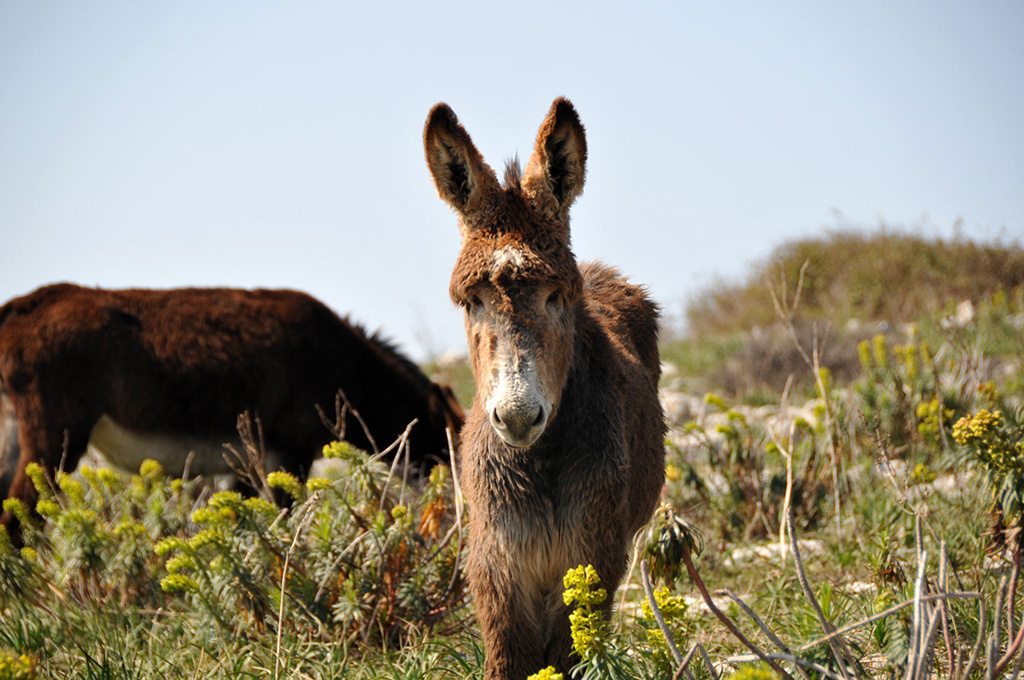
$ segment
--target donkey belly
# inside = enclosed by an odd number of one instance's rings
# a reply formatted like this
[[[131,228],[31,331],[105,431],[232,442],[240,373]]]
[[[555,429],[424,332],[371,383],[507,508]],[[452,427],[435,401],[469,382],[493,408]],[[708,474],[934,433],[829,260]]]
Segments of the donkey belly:
[[[222,435],[201,436],[183,433],[153,432],[132,430],[121,425],[104,413],[93,427],[90,435],[89,449],[98,453],[111,463],[126,470],[137,471],[144,460],[150,459],[160,463],[168,474],[178,476],[184,474],[187,462],[189,474],[209,476],[233,473],[225,458],[225,442],[237,441],[237,434],[225,431]],[[279,457],[268,451],[267,469],[275,469],[270,463]]]

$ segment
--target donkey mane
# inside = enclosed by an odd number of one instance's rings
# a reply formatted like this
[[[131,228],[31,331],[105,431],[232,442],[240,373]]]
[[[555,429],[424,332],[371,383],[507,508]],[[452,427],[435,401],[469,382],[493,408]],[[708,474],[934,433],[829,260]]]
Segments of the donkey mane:
[[[503,189],[520,192],[522,188],[521,184],[523,173],[518,156],[514,156],[506,162],[503,185]]]

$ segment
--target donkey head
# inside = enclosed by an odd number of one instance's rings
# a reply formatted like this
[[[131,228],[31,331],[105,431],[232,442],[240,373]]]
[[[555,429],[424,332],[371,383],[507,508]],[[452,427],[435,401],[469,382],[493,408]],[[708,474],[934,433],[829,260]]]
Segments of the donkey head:
[[[586,156],[585,134],[576,112],[569,100],[556,99],[539,131],[532,155],[524,172],[513,162],[507,167],[503,184],[486,163],[451,109],[443,103],[432,108],[424,132],[426,159],[439,194],[458,214],[463,244],[449,284],[452,299],[464,309],[469,349],[478,392],[478,406],[484,407],[494,430],[507,445],[518,448],[532,446],[555,415],[572,361],[577,311],[582,302],[582,279],[570,247],[569,208],[583,188]]]

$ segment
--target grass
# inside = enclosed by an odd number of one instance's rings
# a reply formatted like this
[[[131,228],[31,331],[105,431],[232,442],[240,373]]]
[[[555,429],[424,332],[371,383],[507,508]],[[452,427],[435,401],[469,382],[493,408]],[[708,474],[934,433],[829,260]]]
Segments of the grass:
[[[1019,325],[1024,308],[1018,288],[979,274],[971,321],[948,322],[963,287],[910,321],[859,314],[859,329],[825,319],[811,292],[830,288],[841,299],[855,299],[805,267],[799,305],[794,305],[798,276],[766,296],[775,318],[757,334],[739,321],[664,343],[665,389],[686,392],[698,406],[671,425],[663,508],[637,543],[637,561],[608,628],[585,614],[601,584],[578,574],[571,586],[580,605],[579,638],[588,650],[580,674],[592,678],[671,678],[689,654],[683,676],[839,678],[997,677],[1010,675],[1020,660],[1022,609],[1018,591],[1024,488],[1024,346]],[[211,492],[194,480],[171,479],[150,463],[133,476],[90,468],[52,480],[36,472],[43,517],[26,532],[26,550],[0,540],[0,678],[482,678],[483,653],[459,571],[465,539],[451,475],[439,466],[429,480],[409,485],[375,456],[336,444],[333,473],[304,485],[286,476],[271,476],[268,483],[292,502],[282,509],[269,493],[258,500]],[[930,255],[886,232],[872,236],[830,235],[819,246],[904,248],[923,262],[972,251],[984,262],[1013,262],[1016,247],[938,243]],[[443,361],[433,367],[455,381],[460,399],[472,394],[464,363]],[[807,243],[778,252],[816,253]]]

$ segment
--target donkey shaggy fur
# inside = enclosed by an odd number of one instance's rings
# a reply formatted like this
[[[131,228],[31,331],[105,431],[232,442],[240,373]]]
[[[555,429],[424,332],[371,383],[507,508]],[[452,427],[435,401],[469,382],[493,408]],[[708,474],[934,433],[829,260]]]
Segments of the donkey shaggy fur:
[[[0,497],[17,498],[34,509],[37,493],[25,470],[34,461],[51,473],[62,465],[72,470],[90,441],[116,462],[136,461],[140,442],[147,457],[162,451],[167,472],[180,475],[190,451],[194,454],[190,469],[195,473],[227,472],[221,443],[236,440],[235,425],[243,411],[259,419],[268,453],[275,465],[302,475],[332,436],[316,408],[333,415],[339,389],[362,417],[362,424],[349,413],[344,426],[346,439],[368,450],[389,445],[416,419],[409,438],[411,460],[425,465],[430,458],[448,459],[446,427],[456,433],[464,416],[451,391],[430,381],[419,369],[384,340],[368,334],[305,293],[283,290],[188,289],[168,290],[103,290],[60,284],[40,289],[0,307]],[[4,512],[0,522],[16,535],[16,518]]]
[[[657,344],[658,310],[642,288],[632,285],[613,269],[597,263],[578,265],[570,248],[569,208],[583,188],[587,151],[583,126],[569,100],[557,99],[541,126],[531,158],[522,174],[512,165],[501,184],[447,104],[437,104],[430,113],[424,134],[427,163],[439,194],[458,214],[463,244],[451,277],[450,295],[463,309],[477,392],[461,436],[458,470],[470,509],[467,574],[486,648],[486,678],[520,680],[550,664],[567,673],[575,661],[561,580],[568,569],[591,563],[609,591],[605,614],[626,569],[632,537],[650,518],[664,480],[664,418],[657,394],[660,366]]]

